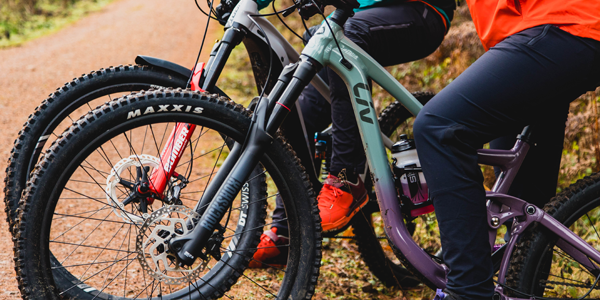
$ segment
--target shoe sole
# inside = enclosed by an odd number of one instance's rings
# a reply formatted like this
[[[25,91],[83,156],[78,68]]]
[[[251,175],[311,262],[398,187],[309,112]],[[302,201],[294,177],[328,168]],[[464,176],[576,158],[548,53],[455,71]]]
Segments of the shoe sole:
[[[363,203],[354,209],[350,214],[346,216],[334,223],[330,224],[328,224],[322,223],[322,231],[324,232],[333,231],[341,228],[348,224],[349,222],[355,214],[359,212],[369,201],[369,198],[367,194],[366,198]]]

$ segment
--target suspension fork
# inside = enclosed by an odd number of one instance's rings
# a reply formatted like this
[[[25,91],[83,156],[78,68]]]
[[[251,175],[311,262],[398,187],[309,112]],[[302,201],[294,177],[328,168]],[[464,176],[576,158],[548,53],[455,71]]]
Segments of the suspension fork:
[[[165,189],[168,184],[170,178],[177,175],[174,170],[183,154],[183,150],[186,148],[197,125],[184,123],[178,123],[171,133],[162,151],[160,157],[161,161],[160,168],[155,168],[149,176],[149,190],[145,193],[162,199]],[[240,24],[234,24],[234,26],[226,30],[222,40],[216,43],[211,51],[210,57],[204,70],[204,63],[199,63],[194,70],[194,74],[192,74],[191,86],[192,90],[199,91],[209,91],[214,89],[216,82],[222,71],[224,66],[230,55],[232,50],[241,42],[246,35],[244,30],[237,28]],[[153,203],[154,199],[150,197],[147,198],[149,204]]]
[[[203,90],[210,91],[214,88],[219,77],[233,49],[242,42],[246,35],[246,31],[239,23],[234,23],[233,26],[227,29],[221,41],[216,43],[211,52],[210,57],[207,63],[207,68],[200,79],[200,85]]]
[[[174,238],[169,243],[169,247],[178,257],[181,264],[186,265],[192,265],[197,257],[207,259],[206,255],[201,252],[212,235],[216,226],[223,217],[246,180],[272,142],[276,131],[290,111],[289,107],[293,105],[302,91],[321,67],[319,63],[308,57],[302,56],[299,63],[291,65],[285,67],[272,91],[270,99],[264,98],[259,103],[249,129],[250,135],[243,150],[240,144],[235,145],[231,153],[227,158],[217,174],[207,187],[207,193],[216,190],[214,196],[205,193],[197,205],[196,210],[202,211],[205,206],[206,208],[198,223],[191,232],[184,236]]]
[[[195,210],[198,214],[203,215],[211,201],[216,194],[219,188],[225,180],[227,175],[230,173],[233,167],[240,157],[242,150],[242,145],[236,142],[235,141],[230,153],[220,168],[214,179],[211,181],[216,183],[215,184],[211,184],[207,187],[200,200],[196,205]],[[270,99],[278,99],[282,94],[285,88],[290,82],[293,77],[297,64],[296,64],[285,67],[280,76],[277,83],[273,89],[271,95]],[[276,101],[270,101],[266,111],[268,115],[273,109]],[[257,107],[256,112],[257,118],[266,112],[259,112]],[[266,103],[269,101],[260,101]]]

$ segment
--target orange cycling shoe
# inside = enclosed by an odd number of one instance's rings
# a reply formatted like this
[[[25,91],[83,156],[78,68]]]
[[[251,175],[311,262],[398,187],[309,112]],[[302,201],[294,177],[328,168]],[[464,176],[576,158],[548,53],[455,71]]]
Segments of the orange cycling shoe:
[[[272,227],[270,231],[265,231],[261,236],[257,249],[252,259],[249,264],[249,268],[267,268],[272,267],[283,268],[286,266],[288,254],[289,238],[281,235],[277,235],[277,227]]]
[[[323,186],[317,198],[318,204],[320,211],[320,216],[322,220],[322,228],[324,232],[340,229],[345,226],[358,211],[367,204],[368,200],[367,192],[361,179],[358,177],[357,183],[353,183],[341,180],[337,177],[330,174],[324,182]]]

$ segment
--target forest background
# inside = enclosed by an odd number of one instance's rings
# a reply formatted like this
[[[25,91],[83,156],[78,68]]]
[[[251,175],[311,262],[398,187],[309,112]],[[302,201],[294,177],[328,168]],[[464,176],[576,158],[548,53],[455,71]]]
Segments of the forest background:
[[[468,7],[463,3],[457,10],[450,30],[441,46],[432,54],[421,60],[387,68],[390,73],[396,78],[410,91],[421,91],[438,92],[451,82],[484,52],[469,15]],[[431,299],[434,293],[426,288],[407,291],[385,286],[370,273],[360,257],[356,244],[350,239],[326,239],[324,243],[324,257],[316,299]],[[56,31],[114,0],[0,0],[0,48],[17,46],[27,41]],[[599,170],[600,148],[598,141],[598,113],[597,96],[595,92],[589,92],[571,103],[566,129],[557,193],[573,182]],[[238,102],[245,103],[257,94],[250,63],[243,45],[235,49],[219,84],[220,88],[227,91]],[[302,41],[286,28],[276,16],[270,16],[270,20],[295,47],[299,52],[302,48]],[[395,100],[376,85],[373,90],[373,99],[377,110],[380,111]],[[293,14],[283,19],[289,28],[302,35],[304,28],[298,14]],[[493,180],[493,172],[491,168],[482,167],[488,187]],[[291,0],[284,0],[276,2],[275,7],[279,10],[292,5]],[[214,21],[210,28],[216,32],[215,37],[221,36],[221,26]],[[412,124],[410,121],[402,125],[401,131],[410,135]],[[309,26],[318,24],[322,19],[319,15],[308,21]],[[261,13],[273,12],[270,6]],[[350,230],[343,235],[352,236]],[[437,236],[437,232],[431,232],[432,237]]]

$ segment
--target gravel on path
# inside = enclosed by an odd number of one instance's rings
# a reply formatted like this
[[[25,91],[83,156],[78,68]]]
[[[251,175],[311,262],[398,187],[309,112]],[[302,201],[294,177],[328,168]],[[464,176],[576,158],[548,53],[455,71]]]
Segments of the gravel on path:
[[[3,134],[0,137],[0,170],[4,170],[15,138],[27,118],[47,95],[73,78],[85,73],[105,67],[123,64],[133,64],[136,55],[141,54],[162,58],[188,67],[192,66],[195,61],[206,23],[206,18],[196,7],[193,0],[117,0],[98,12],[94,13],[58,32],[35,40],[18,47],[0,50],[0,129]],[[0,281],[3,287],[0,291],[0,299],[16,299],[20,298],[14,271],[12,244],[4,215],[0,219],[0,237],[4,242],[0,243]],[[221,26],[212,22],[203,53],[203,57],[207,58],[215,37],[221,37]],[[0,211],[4,214],[4,202],[0,201]]]

